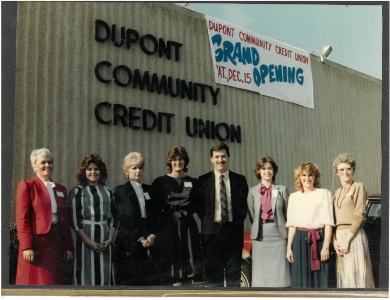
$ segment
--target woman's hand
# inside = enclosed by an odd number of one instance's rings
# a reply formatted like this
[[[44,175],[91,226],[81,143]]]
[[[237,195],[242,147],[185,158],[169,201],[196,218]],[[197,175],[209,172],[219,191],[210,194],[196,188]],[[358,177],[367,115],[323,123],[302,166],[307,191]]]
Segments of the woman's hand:
[[[77,233],[86,245],[92,250],[97,252],[101,252],[102,250],[101,251],[102,246],[99,244],[90,240],[90,239],[86,234],[83,229],[79,229],[77,232]]]
[[[102,246],[99,244],[95,242],[91,241],[88,244],[87,242],[87,246],[92,250],[96,252],[102,252]]]
[[[342,253],[340,243],[336,240],[333,241],[334,248],[337,254],[338,255],[342,257],[343,256],[345,255]]]
[[[66,250],[64,253],[64,257],[65,261],[71,260],[73,257],[73,252],[69,250]]]
[[[350,243],[354,236],[349,230],[345,235],[343,239],[339,240],[340,244],[341,251],[344,255],[348,253],[349,253],[349,251]]]
[[[35,262],[34,261],[34,250],[32,249],[25,249],[27,250],[23,250],[23,259],[28,262],[31,263]]]
[[[349,248],[350,242],[346,240],[342,239],[340,242],[340,249],[341,253],[345,254],[344,255],[348,253],[349,253]]]
[[[145,248],[149,248],[149,247],[153,246],[155,238],[155,236],[153,235],[149,235],[146,240],[146,243],[144,245]]]
[[[140,241],[143,247],[148,248],[146,246],[148,242],[147,243],[147,239],[144,239],[144,238]]]
[[[291,249],[287,249],[286,257],[289,262],[292,263],[294,262],[293,255],[293,251]]]
[[[101,244],[100,243],[101,249],[101,251],[105,251],[112,242],[113,241],[109,239],[105,241]]]
[[[325,261],[329,259],[329,247],[323,247],[321,251],[321,261]]]

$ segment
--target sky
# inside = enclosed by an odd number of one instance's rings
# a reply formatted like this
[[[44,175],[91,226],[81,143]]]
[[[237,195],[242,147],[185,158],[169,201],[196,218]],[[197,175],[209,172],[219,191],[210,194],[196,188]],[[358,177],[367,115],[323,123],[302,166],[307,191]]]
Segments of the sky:
[[[333,50],[326,60],[334,62],[376,78],[382,79],[382,5],[348,5],[292,4],[258,4],[224,3],[190,3],[185,7],[183,2],[177,5],[230,23],[309,52],[314,51],[314,55],[320,55],[316,49],[322,52],[322,47],[330,45]]]

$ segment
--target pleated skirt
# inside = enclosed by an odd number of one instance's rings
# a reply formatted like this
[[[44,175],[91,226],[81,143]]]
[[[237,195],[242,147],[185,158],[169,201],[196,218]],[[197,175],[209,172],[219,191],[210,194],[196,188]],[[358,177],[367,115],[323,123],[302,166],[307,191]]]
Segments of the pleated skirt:
[[[342,257],[338,255],[336,260],[337,276],[337,288],[375,288],[373,276],[370,256],[366,234],[362,228],[360,228],[355,236],[350,243],[350,252]],[[337,240],[345,238],[346,234],[349,233],[349,229],[344,230],[337,230],[336,233]]]
[[[291,286],[290,267],[289,263],[286,257],[286,248],[287,244],[286,240],[281,238],[276,223],[267,223],[262,225],[263,233],[262,240],[252,240],[252,287],[287,287]]]
[[[308,238],[308,232],[304,231],[297,230],[294,238],[292,248],[294,261],[291,265],[291,287],[296,288],[328,288],[328,274],[329,276],[328,262],[329,260],[322,262],[320,261],[320,270],[316,271],[311,271],[311,244],[308,244],[307,240]],[[321,235],[321,239],[317,241],[318,249],[318,259],[320,260],[320,254],[323,244],[324,233],[322,229],[317,232]]]

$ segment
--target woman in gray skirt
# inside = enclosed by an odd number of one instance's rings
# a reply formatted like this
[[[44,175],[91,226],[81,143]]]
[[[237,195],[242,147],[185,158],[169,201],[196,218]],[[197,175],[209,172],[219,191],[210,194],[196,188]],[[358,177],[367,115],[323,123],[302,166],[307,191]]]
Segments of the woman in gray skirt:
[[[279,168],[271,157],[263,157],[255,164],[254,173],[260,183],[249,190],[248,201],[249,216],[252,224],[251,230],[252,248],[252,287],[287,287],[291,285],[290,268],[288,260],[286,258],[287,234],[286,221],[287,201],[289,194],[287,187],[275,183],[275,178]]]

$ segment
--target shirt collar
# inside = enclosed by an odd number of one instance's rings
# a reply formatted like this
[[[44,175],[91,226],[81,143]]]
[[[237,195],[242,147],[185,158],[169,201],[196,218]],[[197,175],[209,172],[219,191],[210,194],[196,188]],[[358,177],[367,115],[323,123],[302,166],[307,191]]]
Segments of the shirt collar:
[[[267,190],[272,189],[272,185],[274,184],[271,183],[268,188],[264,185],[263,186],[262,182],[260,188],[265,188]]]
[[[38,175],[36,176],[42,181],[45,186],[47,186],[47,183],[49,183],[53,189],[55,187],[55,183],[51,181],[51,179],[48,180],[50,181],[46,181],[43,179]]]
[[[129,180],[129,182],[134,186],[139,187],[142,185],[142,181],[141,183],[134,182],[136,181]]]
[[[215,170],[214,169],[214,173],[217,179],[220,179],[220,176],[223,174],[225,178],[227,178],[228,180],[229,176],[229,171],[228,169],[225,173],[221,173]]]

